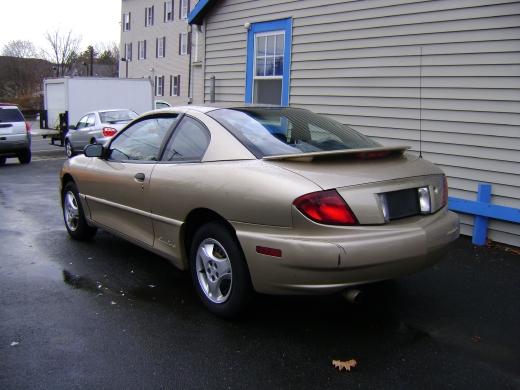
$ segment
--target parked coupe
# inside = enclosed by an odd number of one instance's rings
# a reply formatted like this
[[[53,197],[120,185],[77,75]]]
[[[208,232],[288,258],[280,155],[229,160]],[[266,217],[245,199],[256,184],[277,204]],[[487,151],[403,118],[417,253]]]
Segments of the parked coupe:
[[[138,116],[135,112],[127,109],[110,109],[112,110],[95,111],[88,113],[81,117],[77,124],[70,126],[65,138],[65,149],[67,157],[71,158],[76,154],[83,151],[84,147],[89,144],[98,143],[102,144],[113,137],[120,130],[127,124]]]
[[[72,239],[87,240],[94,236],[97,228],[103,228],[168,259],[179,268],[189,270],[199,296],[209,310],[221,316],[234,316],[246,306],[254,291],[272,294],[314,294],[339,292],[350,286],[398,277],[421,270],[437,262],[459,234],[458,216],[447,210],[447,187],[445,174],[433,164],[406,151],[407,147],[385,147],[342,124],[303,109],[267,107],[218,108],[188,106],[154,111],[143,115],[129,124],[106,145],[90,145],[85,148],[85,155],[66,161],[61,172],[61,193],[65,225]]]

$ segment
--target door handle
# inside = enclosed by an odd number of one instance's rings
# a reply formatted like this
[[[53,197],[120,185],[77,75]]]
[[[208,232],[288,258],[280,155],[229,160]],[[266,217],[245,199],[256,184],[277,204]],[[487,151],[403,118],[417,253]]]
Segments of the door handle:
[[[143,173],[136,173],[134,176],[135,180],[139,182],[144,182],[145,178],[145,174]]]

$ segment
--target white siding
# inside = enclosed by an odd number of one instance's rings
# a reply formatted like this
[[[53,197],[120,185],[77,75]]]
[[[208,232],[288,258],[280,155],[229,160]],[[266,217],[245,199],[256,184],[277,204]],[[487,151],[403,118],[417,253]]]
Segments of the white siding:
[[[290,104],[328,115],[388,145],[407,144],[418,150],[419,128],[419,55],[421,46],[423,51],[422,88],[422,147],[424,157],[436,163],[447,173],[452,196],[474,199],[478,181],[493,183],[493,203],[520,208],[520,2],[500,0],[440,0],[436,1],[394,0],[325,1],[315,0],[288,1],[268,0],[222,0],[210,10],[205,19],[205,68],[204,101],[209,102],[209,77],[216,76],[216,104],[243,103],[245,89],[246,31],[243,24],[293,17],[293,36],[290,93]],[[490,225],[490,238],[520,247],[520,225],[494,221]],[[471,234],[472,217],[462,216],[462,233]]]

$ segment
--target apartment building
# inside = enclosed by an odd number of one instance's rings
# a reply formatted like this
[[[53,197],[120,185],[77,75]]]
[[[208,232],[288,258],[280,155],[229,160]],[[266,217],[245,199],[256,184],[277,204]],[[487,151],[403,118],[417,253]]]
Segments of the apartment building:
[[[121,36],[120,47],[122,61],[119,72],[119,77],[138,78],[148,78],[153,82],[156,100],[164,100],[174,105],[190,103],[190,61],[197,60],[197,43],[192,41],[192,35],[188,26],[187,19],[191,8],[196,4],[197,0],[122,0]]]

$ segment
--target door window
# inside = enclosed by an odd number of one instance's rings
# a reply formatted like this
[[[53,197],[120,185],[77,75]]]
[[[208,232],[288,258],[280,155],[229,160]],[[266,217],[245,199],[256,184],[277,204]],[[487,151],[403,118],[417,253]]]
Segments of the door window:
[[[87,118],[86,125],[86,127],[91,127],[95,125],[95,114],[89,114]]]
[[[87,123],[87,121],[88,115],[83,116],[78,122],[76,126],[76,129],[80,129],[86,127]]]
[[[161,147],[166,135],[177,119],[177,116],[169,116],[165,117],[157,117],[147,118],[132,125],[118,135],[110,144],[110,160],[121,161],[135,160],[142,161],[157,161],[160,153]]]
[[[165,150],[163,158],[164,161],[200,161],[202,158],[206,150],[210,140],[209,132],[201,123],[194,119],[187,117],[185,117],[176,129]]]

